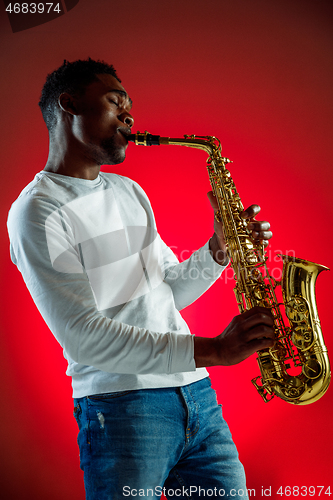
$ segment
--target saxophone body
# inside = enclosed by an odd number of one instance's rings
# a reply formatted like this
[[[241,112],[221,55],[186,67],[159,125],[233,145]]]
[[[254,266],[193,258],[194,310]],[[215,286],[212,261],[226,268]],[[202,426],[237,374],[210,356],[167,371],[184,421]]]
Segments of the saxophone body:
[[[330,364],[320,325],[315,296],[315,285],[318,273],[329,268],[305,260],[281,254],[283,262],[282,279],[278,282],[270,275],[266,264],[267,258],[264,247],[260,244],[253,242],[246,222],[240,215],[244,208],[227,166],[230,160],[221,156],[221,145],[219,140],[210,136],[186,136],[179,138],[162,137],[140,132],[130,135],[128,139],[138,145],[179,145],[203,150],[208,154],[207,169],[211,186],[218,203],[219,210],[216,215],[223,221],[225,238],[231,266],[234,272],[235,285],[234,290],[239,311],[243,312],[255,306],[269,307],[273,316],[276,341],[273,347],[259,351],[257,359],[261,373],[251,381],[266,403],[276,396],[287,402],[298,405],[304,405],[317,401],[327,391],[330,381]]]

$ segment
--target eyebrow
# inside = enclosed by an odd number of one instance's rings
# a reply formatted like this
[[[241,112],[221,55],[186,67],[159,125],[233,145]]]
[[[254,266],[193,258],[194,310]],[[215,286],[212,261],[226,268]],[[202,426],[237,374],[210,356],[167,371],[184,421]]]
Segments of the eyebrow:
[[[130,105],[132,108],[133,102],[132,100],[125,91],[118,89],[111,89],[111,88],[107,90],[107,93],[116,93],[120,95],[125,98],[129,98],[128,99],[130,103]]]

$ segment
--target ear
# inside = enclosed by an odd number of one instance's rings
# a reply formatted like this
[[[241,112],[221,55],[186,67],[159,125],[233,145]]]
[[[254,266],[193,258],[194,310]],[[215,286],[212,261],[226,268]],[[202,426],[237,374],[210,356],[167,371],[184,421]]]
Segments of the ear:
[[[67,93],[63,93],[59,96],[58,101],[58,103],[61,109],[65,112],[69,113],[73,115],[77,115],[78,114],[77,103],[75,98],[71,95]]]

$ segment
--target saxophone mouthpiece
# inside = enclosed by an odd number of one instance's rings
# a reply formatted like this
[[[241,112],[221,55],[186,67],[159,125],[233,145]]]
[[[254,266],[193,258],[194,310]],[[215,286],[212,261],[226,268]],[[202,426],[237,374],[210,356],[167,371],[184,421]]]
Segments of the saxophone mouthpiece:
[[[156,145],[160,145],[160,136],[151,134],[146,131],[143,133],[138,132],[135,134],[129,134],[127,137],[128,141],[134,142],[136,145],[151,146]]]

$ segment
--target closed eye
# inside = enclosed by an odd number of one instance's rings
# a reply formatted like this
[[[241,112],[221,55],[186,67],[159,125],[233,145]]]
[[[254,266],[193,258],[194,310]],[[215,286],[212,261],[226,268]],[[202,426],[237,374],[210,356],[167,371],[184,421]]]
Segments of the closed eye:
[[[118,106],[119,107],[120,105],[118,99],[116,102],[113,98],[114,94],[121,99],[121,103],[126,104],[129,109],[131,109],[133,103],[132,102],[128,95],[124,90],[119,89],[115,89],[109,88],[106,93],[111,95],[111,102]]]
[[[115,100],[109,99],[109,103],[110,102],[114,104],[118,107],[119,107],[118,101],[117,103]]]

